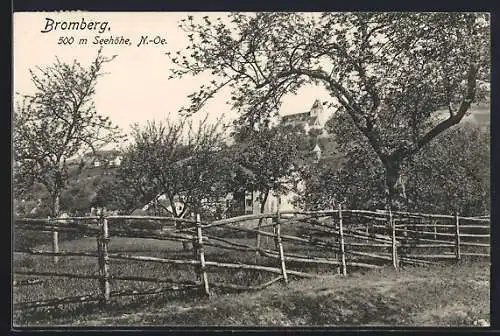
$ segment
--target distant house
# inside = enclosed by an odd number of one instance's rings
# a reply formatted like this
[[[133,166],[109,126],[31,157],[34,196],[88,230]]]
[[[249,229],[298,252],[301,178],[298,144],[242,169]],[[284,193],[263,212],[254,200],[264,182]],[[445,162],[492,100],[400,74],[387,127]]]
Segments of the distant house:
[[[122,155],[121,157],[120,155],[116,157],[114,161],[115,166],[120,166],[122,161]]]
[[[325,129],[325,125],[330,115],[323,107],[323,105],[317,98],[309,111],[292,114],[283,116],[281,120],[281,124],[287,125],[302,126],[306,133],[316,138],[316,145],[311,149],[315,156],[316,160],[320,160],[324,149],[323,146],[327,141],[328,135]]]
[[[108,165],[111,167],[119,167],[121,164],[122,160],[122,156],[120,154],[113,159],[108,162]]]
[[[81,157],[79,158],[82,166],[87,166],[92,169],[93,168],[108,168],[117,167],[121,165],[123,158],[119,151],[115,150],[101,150],[96,152],[90,152],[86,153]]]
[[[252,214],[259,214],[261,210],[260,192],[256,191],[252,192],[247,191],[243,193],[235,193],[227,215],[229,217]],[[281,195],[281,202],[279,207],[280,211],[289,210],[298,210],[294,203],[295,198],[297,195],[292,192]],[[278,195],[271,190],[264,205],[264,213],[272,213],[278,211]]]

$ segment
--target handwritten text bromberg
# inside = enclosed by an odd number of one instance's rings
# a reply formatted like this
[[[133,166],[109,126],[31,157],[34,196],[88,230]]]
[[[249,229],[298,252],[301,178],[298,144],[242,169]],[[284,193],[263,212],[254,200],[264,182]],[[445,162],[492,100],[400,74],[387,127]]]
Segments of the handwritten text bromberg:
[[[52,31],[61,30],[95,30],[102,34],[107,30],[110,30],[109,23],[108,21],[99,22],[97,21],[87,21],[83,18],[79,21],[56,21],[50,18],[45,18],[45,25],[41,31],[43,33],[47,33]]]

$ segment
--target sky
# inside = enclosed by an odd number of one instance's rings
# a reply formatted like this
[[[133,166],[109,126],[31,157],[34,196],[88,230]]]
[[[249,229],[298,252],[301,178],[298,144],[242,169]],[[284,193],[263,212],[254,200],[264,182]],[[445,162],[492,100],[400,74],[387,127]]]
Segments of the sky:
[[[208,78],[188,77],[181,79],[168,79],[173,65],[165,53],[183,49],[188,45],[187,36],[178,26],[179,21],[189,15],[200,16],[223,17],[227,13],[149,12],[131,12],[125,13],[115,12],[75,12],[15,12],[13,20],[13,47],[14,91],[22,93],[32,93],[34,88],[30,80],[29,69],[50,65],[58,58],[63,61],[71,62],[75,59],[84,65],[88,64],[96,55],[99,45],[93,44],[95,37],[121,37],[130,38],[131,46],[115,45],[105,45],[103,51],[105,56],[118,55],[112,62],[105,64],[104,70],[107,74],[99,79],[96,89],[95,103],[97,111],[101,114],[110,117],[113,122],[126,132],[130,130],[129,126],[134,123],[144,124],[148,120],[159,120],[178,117],[177,111],[184,105],[188,104],[187,95],[195,91]],[[302,89],[297,94],[284,97],[280,115],[302,112],[309,110],[316,98],[326,102],[331,99],[324,88],[310,86]],[[208,103],[194,118],[198,120],[208,114],[210,120],[214,120],[224,114],[226,123],[232,120],[238,115],[226,103],[229,99],[229,91],[223,91]],[[61,23],[56,27],[56,22],[72,21],[83,22],[87,24],[91,22],[101,22],[95,26],[97,30],[61,30]],[[158,44],[136,45],[145,34],[152,38],[158,36],[165,39],[166,45]],[[63,41],[73,38],[72,45],[57,44],[61,37]],[[87,39],[87,43],[79,43],[82,38]],[[102,22],[109,22],[105,27]],[[101,34],[100,27],[104,28]]]

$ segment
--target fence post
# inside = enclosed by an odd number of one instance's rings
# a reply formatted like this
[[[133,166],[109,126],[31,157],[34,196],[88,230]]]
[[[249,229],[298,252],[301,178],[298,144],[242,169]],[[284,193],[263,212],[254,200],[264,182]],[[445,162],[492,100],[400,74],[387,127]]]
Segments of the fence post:
[[[398,264],[397,247],[396,234],[395,225],[392,214],[392,210],[390,208],[389,211],[389,223],[392,233],[392,257],[393,267],[397,270],[399,266]]]
[[[199,214],[196,214],[197,239],[197,248],[199,256],[200,262],[199,275],[203,283],[204,288],[204,292],[206,296],[210,296],[210,293],[208,281],[206,270],[206,267],[203,246],[203,240],[201,223],[200,216]]]
[[[342,275],[345,276],[347,275],[346,263],[345,252],[345,246],[344,239],[343,226],[342,207],[340,203],[339,203],[338,207],[339,211],[338,213],[339,217],[339,229],[340,239],[341,259],[341,267]]]
[[[456,212],[455,217],[455,232],[456,256],[457,262],[460,261],[461,257],[460,242],[459,221],[459,216],[458,212]]]
[[[99,225],[101,230],[97,238],[98,254],[99,273],[100,277],[99,281],[100,283],[100,289],[102,297],[101,299],[101,303],[104,304],[108,303],[110,298],[110,285],[109,281],[110,277],[109,272],[109,266],[108,245],[109,239],[108,222],[101,212],[99,220]]]
[[[286,270],[284,251],[282,243],[281,235],[280,216],[280,211],[281,197],[279,196],[278,195],[277,210],[275,229],[275,241],[279,251],[280,260],[280,264],[283,278],[285,284],[288,284],[288,280]]]
[[[59,222],[53,220],[52,221],[50,216],[48,217],[49,223],[50,225],[50,221],[53,227],[52,236],[52,251],[53,253],[57,253],[59,252],[58,235],[58,231],[55,231],[58,229],[54,226]],[[57,264],[59,259],[59,256],[55,255],[54,254],[53,259],[54,264]]]

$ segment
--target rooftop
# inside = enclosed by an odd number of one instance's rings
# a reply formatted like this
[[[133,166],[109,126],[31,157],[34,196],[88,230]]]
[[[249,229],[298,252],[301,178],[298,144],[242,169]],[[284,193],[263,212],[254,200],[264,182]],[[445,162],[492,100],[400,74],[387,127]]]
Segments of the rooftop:
[[[317,98],[309,111],[297,113],[286,115],[282,117],[282,122],[287,123],[306,123],[311,126],[315,124],[318,120],[319,114],[323,112],[323,107],[321,102]]]

